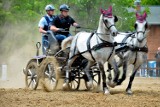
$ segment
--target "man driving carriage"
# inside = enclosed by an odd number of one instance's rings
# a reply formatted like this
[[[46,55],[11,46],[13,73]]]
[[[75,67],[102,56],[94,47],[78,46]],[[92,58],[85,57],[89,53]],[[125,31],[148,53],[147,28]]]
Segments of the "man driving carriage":
[[[60,9],[61,13],[61,14],[56,16],[53,20],[51,24],[50,30],[51,30],[53,31],[55,36],[59,43],[59,44],[66,38],[72,35],[69,33],[69,30],[71,25],[77,28],[81,28],[80,27],[70,15],[69,17],[69,6],[65,4],[62,4],[59,9]]]
[[[54,10],[55,10],[54,6],[50,5],[47,5],[45,8],[45,10],[47,14],[41,18],[38,25],[39,29],[39,32],[42,33],[42,50],[43,54],[46,54],[46,48],[44,47],[48,47],[48,41],[47,43],[48,39],[48,36],[46,34],[50,33],[47,31],[50,30],[49,28],[51,24],[51,23],[53,20],[55,16],[54,15]]]

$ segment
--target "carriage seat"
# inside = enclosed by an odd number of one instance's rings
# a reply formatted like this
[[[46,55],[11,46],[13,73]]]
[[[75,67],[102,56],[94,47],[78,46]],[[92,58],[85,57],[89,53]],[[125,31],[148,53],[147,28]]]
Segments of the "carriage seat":
[[[55,37],[53,32],[51,31],[47,31],[50,33],[46,34],[43,34],[42,37],[43,38],[42,41],[42,50],[44,55],[53,55],[58,51],[60,50],[60,46],[56,38]]]

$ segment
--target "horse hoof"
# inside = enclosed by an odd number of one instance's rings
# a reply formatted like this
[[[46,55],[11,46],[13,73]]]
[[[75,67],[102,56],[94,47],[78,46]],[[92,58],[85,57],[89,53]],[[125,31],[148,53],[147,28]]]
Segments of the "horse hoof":
[[[107,84],[112,88],[114,88],[117,84],[118,83],[110,82]]]
[[[111,95],[109,91],[110,90],[105,90],[104,93],[106,95]]]
[[[105,92],[104,95],[111,95],[110,92]]]
[[[64,83],[63,86],[63,90],[70,90],[69,85],[68,83]]]
[[[132,91],[131,90],[127,90],[126,92],[128,95],[132,95]]]
[[[87,82],[87,89],[90,90],[94,87],[93,86],[92,82]]]

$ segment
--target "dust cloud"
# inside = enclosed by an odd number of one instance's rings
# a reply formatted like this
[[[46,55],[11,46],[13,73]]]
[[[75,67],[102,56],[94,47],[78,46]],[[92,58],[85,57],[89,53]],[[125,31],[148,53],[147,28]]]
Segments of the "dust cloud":
[[[0,33],[3,34],[4,34],[1,39],[0,46],[0,66],[3,64],[6,64],[7,66],[7,79],[5,80],[1,80],[2,72],[2,68],[0,67],[1,71],[0,69],[0,88],[24,88],[25,86],[25,84],[24,75],[22,71],[25,67],[27,63],[36,53],[36,42],[41,41],[41,35],[38,31],[37,25],[36,25],[32,23],[22,23],[24,24],[12,25],[5,25],[0,29],[2,29]]]

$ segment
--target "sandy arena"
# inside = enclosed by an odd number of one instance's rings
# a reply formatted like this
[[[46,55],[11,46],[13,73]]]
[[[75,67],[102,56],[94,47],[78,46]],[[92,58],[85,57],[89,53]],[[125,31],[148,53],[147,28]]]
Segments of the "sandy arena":
[[[160,78],[142,78],[136,77],[132,88],[134,93],[130,96],[125,94],[125,89],[127,85],[128,81],[128,78],[123,84],[123,85],[113,88],[115,89],[110,89],[111,93],[111,95],[107,96],[102,93],[104,92],[97,93],[90,91],[85,91],[85,87],[81,87],[83,86],[82,84],[79,91],[63,91],[59,89],[53,92],[45,92],[41,89],[39,88],[38,90],[34,91],[28,90],[24,88],[2,88],[2,86],[1,85],[0,92],[0,107],[130,107],[160,107]],[[7,85],[7,82],[3,82],[3,84],[6,83]]]

